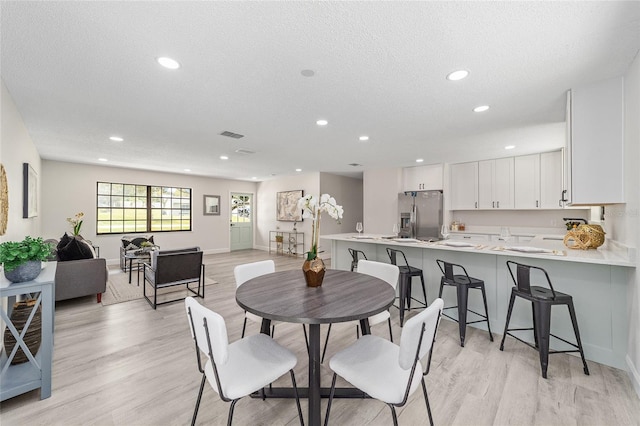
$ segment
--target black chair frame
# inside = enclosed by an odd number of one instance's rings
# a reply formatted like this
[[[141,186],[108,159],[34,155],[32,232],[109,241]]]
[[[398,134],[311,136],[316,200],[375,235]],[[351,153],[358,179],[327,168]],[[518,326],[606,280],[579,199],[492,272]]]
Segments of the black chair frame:
[[[490,341],[494,341],[490,326],[484,281],[469,276],[464,266],[437,259],[436,261],[443,275],[441,279],[439,291],[439,298],[442,298],[443,290],[445,285],[456,287],[457,295],[457,305],[443,308],[443,316],[459,323],[460,344],[463,348],[466,336],[466,325],[482,322],[486,322],[489,334]],[[470,288],[480,289],[482,295],[485,312],[483,315],[468,308],[468,293]],[[454,318],[444,312],[446,309],[457,309],[458,313],[458,318]],[[482,319],[471,321],[467,321],[467,312],[470,312],[482,318]],[[454,268],[460,268],[465,275],[454,275]]]
[[[406,302],[406,311],[411,311],[411,300],[412,300],[420,304],[420,308],[427,308],[427,298],[424,277],[422,269],[416,268],[409,265],[405,255],[401,250],[394,249],[387,247],[386,250],[392,264],[397,266],[400,270],[399,285],[399,306],[393,305],[399,309],[400,325],[402,328],[404,322],[405,302]],[[424,298],[424,302],[414,298],[411,295],[411,290],[412,278],[415,276],[420,277]],[[404,265],[398,265],[397,260],[397,253],[401,254],[404,261]]]
[[[361,255],[363,259],[368,260],[365,253],[363,251],[355,249],[349,248],[348,249],[348,250],[352,258],[351,267],[350,271],[355,271],[353,270],[357,269],[357,265],[359,260],[359,256]]]
[[[227,426],[231,426],[234,412],[235,404],[242,398],[230,399],[225,396],[220,384],[217,366],[214,360],[211,342],[206,318],[203,319],[207,338],[209,358],[211,362],[220,398],[225,402],[231,402],[227,422]],[[206,376],[200,353],[198,346],[193,319],[190,306],[188,312],[192,330],[194,331],[194,340],[198,366],[198,369],[202,376],[193,416],[192,417],[191,426],[194,426],[198,412],[206,380]],[[304,422],[301,409],[294,371],[289,370],[294,390],[298,413],[301,425],[304,426]]]
[[[572,297],[567,294],[555,291],[548,274],[544,268],[507,261],[507,266],[514,284],[512,288],[504,331],[499,350],[503,351],[505,338],[508,335],[538,351],[540,355],[540,362],[543,378],[547,379],[548,359],[549,354],[579,352],[583,363],[583,370],[586,375],[590,374],[583,350],[574,307]],[[570,342],[550,332],[551,310],[552,305],[567,305],[577,343]],[[532,305],[533,328],[508,328],[516,296],[530,301]],[[549,288],[531,286],[530,279],[531,269],[539,270],[544,274]],[[575,348],[571,350],[549,350],[550,337],[553,337]],[[514,335],[510,331],[530,331],[533,330],[535,344],[530,343]],[[516,275],[512,272],[515,265]]]
[[[143,296],[148,303],[155,309],[159,305],[171,303],[185,299],[185,297],[181,297],[160,302],[157,301],[158,289],[181,285],[185,285],[187,290],[196,297],[205,298],[205,266],[202,262],[202,257],[203,253],[197,249],[177,250],[157,254],[155,269],[153,269],[149,263],[143,263],[143,274],[144,278],[143,289]],[[148,283],[153,289],[153,301],[148,297],[146,291]],[[197,290],[188,286],[193,283],[197,283]]]

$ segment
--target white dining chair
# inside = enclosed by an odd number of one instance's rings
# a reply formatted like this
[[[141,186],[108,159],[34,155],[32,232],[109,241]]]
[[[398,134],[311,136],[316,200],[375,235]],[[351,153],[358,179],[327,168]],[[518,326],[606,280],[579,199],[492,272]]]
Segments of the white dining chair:
[[[336,379],[338,375],[368,395],[385,403],[390,407],[394,425],[398,425],[395,407],[402,407],[421,383],[430,423],[433,426],[433,421],[424,377],[429,371],[432,351],[437,329],[444,304],[442,299],[436,299],[430,306],[406,322],[402,331],[400,346],[385,339],[372,335],[364,335],[348,347],[332,357],[329,362],[330,367],[334,372],[325,420],[325,426],[328,422],[332,400],[335,392]],[[428,358],[425,366],[421,361],[428,353]]]
[[[194,339],[199,372],[203,373],[191,424],[195,424],[206,380],[223,401],[230,402],[227,425],[231,426],[235,404],[239,399],[263,388],[288,372],[292,380],[300,423],[304,423],[293,369],[298,361],[295,354],[277,343],[270,337],[263,333],[243,338],[229,345],[225,321],[223,317],[198,303],[193,297],[186,297],[185,303],[191,334]],[[201,354],[205,355],[204,361]]]
[[[397,286],[399,275],[399,268],[395,265],[379,262],[360,259],[357,264],[357,272],[373,276],[387,282],[395,290]],[[371,326],[384,322],[385,320],[388,322],[390,341],[393,342],[393,336],[390,311],[386,310],[368,318],[369,324]],[[331,324],[329,324],[322,354],[321,361],[323,363],[327,348],[331,329]],[[359,338],[359,325],[356,325],[356,337]]]
[[[240,287],[244,283],[249,280],[260,276],[275,272],[275,264],[273,260],[265,260],[256,262],[238,265],[234,269],[234,275],[236,283],[236,288]],[[259,324],[262,322],[262,318],[252,313],[245,311],[245,317],[244,319],[241,337],[244,337],[247,323],[247,319]],[[271,334],[272,338],[275,330],[275,324],[272,324]]]

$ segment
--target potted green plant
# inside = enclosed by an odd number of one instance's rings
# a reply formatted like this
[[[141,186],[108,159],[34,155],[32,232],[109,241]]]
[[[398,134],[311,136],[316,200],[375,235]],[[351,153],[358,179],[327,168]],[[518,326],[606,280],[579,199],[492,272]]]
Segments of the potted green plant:
[[[44,242],[42,238],[33,238],[26,236],[24,240],[19,242],[10,241],[0,244],[0,261],[4,266],[4,273],[6,278],[12,282],[22,282],[32,280],[38,276],[41,270],[41,261],[46,260],[51,253],[52,249],[51,244]]]

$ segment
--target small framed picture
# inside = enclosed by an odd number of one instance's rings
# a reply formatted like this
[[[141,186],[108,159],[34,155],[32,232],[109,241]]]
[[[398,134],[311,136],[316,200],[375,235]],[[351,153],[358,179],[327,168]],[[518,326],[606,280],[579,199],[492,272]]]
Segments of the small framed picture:
[[[23,218],[27,218],[36,217],[38,214],[38,186],[37,175],[34,169],[27,163],[23,163]]]
[[[216,195],[203,195],[203,215],[220,215],[220,196]]]

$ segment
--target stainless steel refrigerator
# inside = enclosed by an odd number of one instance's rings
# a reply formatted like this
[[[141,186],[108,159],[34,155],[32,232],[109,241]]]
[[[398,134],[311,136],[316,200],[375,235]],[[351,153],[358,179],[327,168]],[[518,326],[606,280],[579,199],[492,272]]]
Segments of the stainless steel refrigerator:
[[[399,234],[400,237],[421,239],[421,240],[440,239],[440,232],[443,221],[443,196],[442,191],[416,191],[401,193],[398,196],[398,203],[400,227]]]

